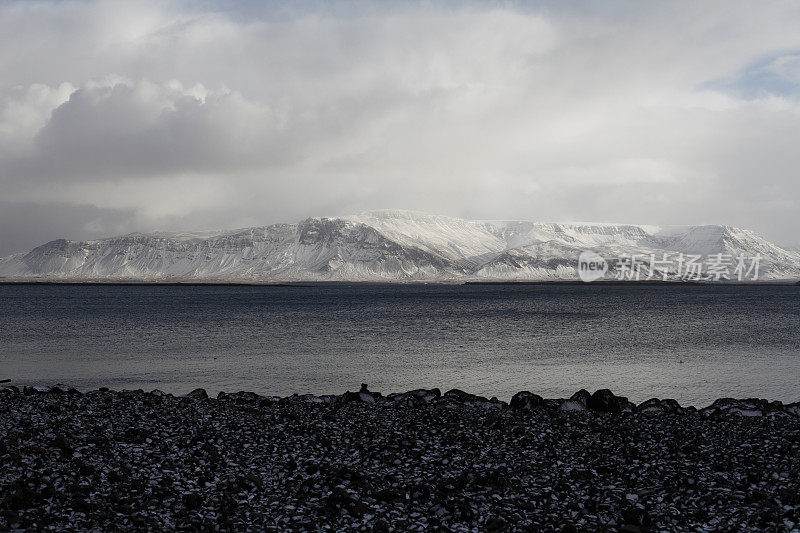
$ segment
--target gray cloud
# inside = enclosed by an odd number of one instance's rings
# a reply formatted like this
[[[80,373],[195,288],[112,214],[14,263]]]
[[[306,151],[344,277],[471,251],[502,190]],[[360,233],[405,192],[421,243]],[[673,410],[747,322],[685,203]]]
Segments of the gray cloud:
[[[284,159],[292,148],[282,140],[281,129],[268,109],[246,101],[235,93],[208,93],[201,88],[194,89],[199,95],[187,94],[176,84],[166,87],[144,82],[133,84],[118,82],[108,86],[91,86],[79,88],[70,95],[69,100],[58,106],[32,140],[33,150],[21,157],[9,157],[6,162],[14,170],[8,173],[12,180],[21,178],[70,182],[77,178],[91,180],[112,180],[125,177],[164,175],[185,172],[236,172],[244,168]]]
[[[521,8],[441,5],[308,5],[286,9],[250,5],[240,12],[176,3],[12,2],[0,5],[0,189],[6,214],[0,229],[0,254],[39,244],[51,223],[53,236],[83,237],[150,229],[179,230],[233,227],[387,207],[410,208],[471,217],[671,223],[726,223],[753,228],[780,242],[798,243],[800,106],[797,89],[800,7],[782,3],[725,2],[694,5],[629,3],[609,6],[542,4]]]
[[[0,201],[0,226],[2,230],[3,246],[7,252],[26,251],[32,247],[58,238],[75,239],[91,239],[102,238],[115,228],[120,232],[129,232],[134,213],[117,210],[107,210],[89,206],[72,206],[60,204],[48,205],[37,203],[21,203]],[[24,227],[19,221],[24,221]]]

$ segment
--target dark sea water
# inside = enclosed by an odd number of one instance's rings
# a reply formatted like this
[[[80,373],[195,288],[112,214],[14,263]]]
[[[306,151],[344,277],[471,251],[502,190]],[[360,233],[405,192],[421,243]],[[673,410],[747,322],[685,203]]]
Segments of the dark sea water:
[[[546,397],[565,397],[579,389],[607,387],[638,402],[654,396],[702,406],[719,397],[762,397],[787,401],[800,401],[800,286],[728,286],[497,285],[493,286],[340,284],[305,286],[136,286],[0,285],[0,378],[12,378],[15,385],[64,383],[86,390],[102,386],[118,389],[144,388],[184,393],[201,386],[210,392],[248,390],[266,394],[339,393],[365,382],[374,390],[393,392],[422,387],[456,388],[508,400],[518,390],[530,390]]]

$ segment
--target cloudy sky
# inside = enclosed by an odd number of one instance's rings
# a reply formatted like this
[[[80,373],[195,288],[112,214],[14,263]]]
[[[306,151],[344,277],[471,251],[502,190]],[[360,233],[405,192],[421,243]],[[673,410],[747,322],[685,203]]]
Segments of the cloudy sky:
[[[518,218],[546,221],[594,221],[669,224],[721,223],[751,228],[782,244],[800,244],[800,2],[720,2],[418,3],[295,3],[290,8],[253,2],[0,2],[0,254],[24,250],[55,238],[87,239],[136,231],[225,229],[382,208],[405,208],[473,218]]]

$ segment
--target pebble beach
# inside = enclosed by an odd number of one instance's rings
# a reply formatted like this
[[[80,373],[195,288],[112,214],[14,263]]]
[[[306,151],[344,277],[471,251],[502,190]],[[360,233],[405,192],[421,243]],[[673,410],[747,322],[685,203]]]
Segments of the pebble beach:
[[[455,390],[426,389],[385,395],[367,389],[331,396],[272,397],[243,392],[210,397],[201,389],[180,397],[161,392],[95,390],[84,393],[67,387],[5,387],[0,390],[0,530],[398,531],[800,531],[800,404],[723,398],[704,408],[680,406],[676,401],[652,399],[637,405],[608,391],[581,391],[567,399],[547,399],[522,391],[508,403]]]

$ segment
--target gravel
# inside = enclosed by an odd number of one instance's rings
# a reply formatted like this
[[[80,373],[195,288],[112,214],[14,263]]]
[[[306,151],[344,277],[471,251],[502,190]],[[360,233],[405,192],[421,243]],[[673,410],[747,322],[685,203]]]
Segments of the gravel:
[[[266,397],[243,392],[211,398],[201,389],[181,398],[160,392],[98,390],[85,393],[63,387],[18,388],[0,387],[0,529],[160,530],[535,531],[617,530],[622,531],[800,531],[800,405],[756,400],[723,399],[704,409],[685,408],[673,400],[649,400],[637,406],[610,391],[578,392],[571,399],[551,400],[523,391],[508,403],[456,391],[421,390],[383,396],[366,389],[337,396]]]

